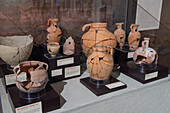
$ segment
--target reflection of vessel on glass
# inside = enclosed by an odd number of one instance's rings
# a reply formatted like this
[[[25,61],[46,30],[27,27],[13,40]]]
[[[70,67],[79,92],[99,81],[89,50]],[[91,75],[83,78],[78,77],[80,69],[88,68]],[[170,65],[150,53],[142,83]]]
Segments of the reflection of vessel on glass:
[[[141,35],[139,31],[138,30],[139,25],[135,24],[133,24],[130,26],[131,32],[130,32],[128,37],[129,49],[132,50],[136,50],[138,48],[141,37]]]
[[[0,57],[8,64],[13,67],[14,66],[19,65],[17,64],[23,61],[26,61],[29,57],[32,51],[33,45],[33,37],[30,35],[26,35],[28,36],[14,36],[0,37]]]
[[[13,70],[16,75],[16,85],[18,89],[22,92],[27,93],[36,93],[44,89],[48,81],[48,75],[47,73],[48,65],[45,63],[37,61],[26,61],[24,62],[23,62],[19,64],[15,67],[14,68]],[[24,75],[19,75],[22,73],[24,73],[22,72],[26,73],[26,81],[22,82],[21,83],[18,79],[19,76],[23,76]]]
[[[110,32],[106,29],[107,25],[107,23],[90,23],[92,24],[87,24],[83,26],[82,30],[85,31],[86,27],[90,27],[89,31],[85,33],[82,37],[82,38],[81,42],[82,44],[83,51],[87,57],[88,56],[92,53],[92,48],[95,46],[112,46],[110,47],[115,48],[117,44],[117,42],[115,36]]]
[[[47,34],[47,40],[48,38],[47,42],[58,42],[59,43],[61,39],[61,35],[62,33],[60,28],[58,24],[59,19],[49,19],[48,21],[48,25],[47,32],[48,30],[49,34]]]
[[[122,49],[124,45],[126,36],[125,32],[122,28],[122,25],[125,23],[121,22],[123,23],[116,23],[117,27],[117,29],[114,33],[115,36],[117,41],[119,44],[120,49]]]
[[[142,47],[139,47],[135,52],[133,58],[137,65],[138,64],[148,64],[146,65],[153,64],[157,64],[158,56],[157,52],[153,49],[147,46],[149,46],[149,39],[151,38],[144,38],[144,41],[142,43]]]
[[[105,80],[109,79],[111,73],[113,68],[114,62],[113,64],[113,59],[112,55],[114,53],[112,53],[113,51],[111,46],[104,47],[100,46],[94,46],[92,54],[88,57],[87,62],[87,68],[90,75],[92,79],[99,80]],[[110,54],[108,51],[110,47],[111,51]]]
[[[63,47],[63,54],[67,55],[71,55],[75,53],[75,44],[73,39],[71,38],[73,37],[68,37],[68,38],[64,44]]]
[[[47,45],[47,50],[51,56],[53,59],[59,51],[60,47],[59,43],[57,42],[48,42]]]

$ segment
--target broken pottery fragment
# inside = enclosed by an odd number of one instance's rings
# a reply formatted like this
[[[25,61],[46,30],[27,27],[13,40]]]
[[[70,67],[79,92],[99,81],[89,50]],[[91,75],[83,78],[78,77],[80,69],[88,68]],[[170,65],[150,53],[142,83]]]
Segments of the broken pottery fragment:
[[[87,61],[86,65],[87,63],[87,68],[90,75],[93,79],[102,80],[107,79],[109,78],[112,71],[114,65],[113,56],[112,57],[113,51],[111,46],[104,47],[100,46],[95,46],[93,49],[93,50],[92,54],[88,57]],[[111,51],[110,54],[108,51],[110,47]]]
[[[158,57],[158,56],[157,52],[153,49],[147,46],[149,46],[149,39],[151,38],[144,38],[144,41],[142,43],[142,47],[140,47],[136,50],[134,54],[133,59],[137,64],[146,64],[157,63]]]
[[[112,33],[107,30],[107,23],[92,23],[88,24],[85,24],[82,29],[82,31],[85,31],[86,27],[90,27],[89,31],[87,32],[83,35],[81,40],[82,46],[83,51],[87,57],[92,53],[92,48],[95,46],[112,46],[110,47],[115,48],[117,44],[116,38],[115,37]]]
[[[31,35],[28,35],[24,36],[8,36],[4,37],[0,36],[0,58],[2,58],[6,63],[12,65],[10,66],[15,66],[19,64],[20,62],[25,61],[28,59],[32,51],[33,45],[33,37]]]
[[[45,88],[46,85],[48,81],[48,73],[47,75],[48,66],[47,64],[39,61],[26,61],[24,62],[23,62],[14,67],[14,69],[13,70],[16,75],[16,85],[19,90],[26,93],[35,93],[40,91]],[[22,76],[23,75],[19,75],[22,73],[24,73],[22,72],[26,73],[27,77],[26,80],[28,81],[21,82],[17,80],[18,76]]]
[[[71,38],[73,37],[69,37],[66,41],[63,46],[63,53],[66,55],[71,55],[75,53],[75,44],[73,39]]]

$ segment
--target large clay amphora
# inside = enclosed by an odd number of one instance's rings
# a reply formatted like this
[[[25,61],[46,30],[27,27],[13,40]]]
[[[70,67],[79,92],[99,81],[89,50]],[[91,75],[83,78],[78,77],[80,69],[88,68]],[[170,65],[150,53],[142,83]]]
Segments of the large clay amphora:
[[[113,68],[114,64],[113,57],[112,58],[113,50],[111,46],[104,47],[100,46],[95,46],[93,49],[93,50],[92,54],[88,57],[87,62],[87,68],[89,73],[91,77],[92,78],[98,80],[102,80],[107,79],[109,78]],[[109,48],[111,48],[111,52],[109,54]]]
[[[116,37],[117,41],[119,44],[120,49],[122,49],[124,45],[125,41],[125,36],[126,38],[125,32],[122,28],[122,25],[125,23],[121,22],[123,23],[116,23],[117,27],[117,29],[114,33],[115,37]]]
[[[85,33],[82,37],[82,41],[81,39],[82,44],[82,48],[86,56],[89,56],[92,52],[92,48],[95,46],[112,46],[110,47],[115,48],[117,44],[117,42],[115,36],[110,32],[106,29],[107,25],[107,23],[92,23],[90,24],[85,24],[82,29],[82,31],[85,31],[86,27],[90,27],[89,31]]]
[[[59,19],[49,19],[48,22],[48,26],[47,30],[49,33],[48,35],[47,33],[47,38],[48,40],[46,41],[51,42],[58,42],[59,43],[61,39],[61,35],[62,33],[60,28],[58,24]]]
[[[135,24],[132,24],[130,27],[131,31],[128,38],[129,48],[131,50],[136,50],[138,48],[141,37],[141,35],[139,31],[137,30],[139,25]]]

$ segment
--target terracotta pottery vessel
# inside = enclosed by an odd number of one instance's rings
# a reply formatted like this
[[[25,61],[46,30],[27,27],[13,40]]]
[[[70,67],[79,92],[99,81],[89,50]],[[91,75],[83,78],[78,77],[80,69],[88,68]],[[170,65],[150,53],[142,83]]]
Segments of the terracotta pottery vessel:
[[[103,47],[99,46],[95,46],[93,49],[93,50],[92,54],[88,57],[87,62],[87,68],[90,75],[93,79],[102,80],[107,79],[109,78],[113,68],[114,64],[113,57],[112,58],[113,50],[111,46]],[[109,48],[111,48],[111,52],[110,53],[108,52]]]
[[[122,49],[124,45],[126,36],[125,32],[122,28],[122,25],[125,23],[121,22],[123,23],[116,23],[117,27],[117,29],[114,33],[114,34],[116,38],[118,43],[119,43],[120,49]]]
[[[58,42],[59,43],[61,39],[61,35],[62,33],[60,28],[58,24],[59,19],[49,19],[48,21],[48,25],[47,32],[48,30],[49,34],[47,34],[47,40],[48,38],[47,42]]]
[[[82,31],[85,31],[86,27],[90,27],[89,31],[85,33],[82,37],[81,41],[82,45],[82,48],[84,52],[87,57],[92,53],[92,48],[95,46],[112,46],[110,47],[115,48],[117,44],[117,42],[115,36],[110,32],[106,29],[107,25],[107,23],[93,23],[89,24],[85,24],[82,29]]]
[[[136,50],[134,54],[133,59],[137,64],[146,64],[157,63],[158,57],[158,56],[157,52],[153,49],[147,46],[149,46],[149,39],[151,38],[144,38],[144,41],[142,43],[142,47],[140,47]]]
[[[141,35],[139,31],[137,30],[139,25],[135,24],[133,24],[130,26],[131,32],[129,34],[128,41],[129,45],[129,49],[132,50],[136,50],[138,48],[141,37]]]
[[[47,49],[49,53],[49,55],[50,53],[52,58],[55,57],[58,52],[59,52],[60,46],[58,42],[48,42],[47,45]]]
[[[35,93],[40,91],[45,88],[46,85],[48,81],[48,73],[47,75],[48,66],[47,64],[42,62],[36,61],[26,61],[24,62],[23,62],[19,64],[15,67],[14,68],[13,70],[16,75],[16,85],[19,90],[26,93]],[[19,74],[23,73],[24,72],[25,72],[27,76],[27,81],[23,82],[18,81],[18,76],[23,76]]]
[[[33,37],[30,35],[26,35],[28,36],[10,36],[4,37],[0,36],[0,56],[6,63],[12,65],[10,66],[15,66],[19,64],[20,62],[25,61],[28,59],[32,51],[33,45]]]
[[[71,38],[73,37],[69,37],[66,41],[63,46],[63,53],[66,55],[71,55],[75,53],[75,44],[73,39]]]

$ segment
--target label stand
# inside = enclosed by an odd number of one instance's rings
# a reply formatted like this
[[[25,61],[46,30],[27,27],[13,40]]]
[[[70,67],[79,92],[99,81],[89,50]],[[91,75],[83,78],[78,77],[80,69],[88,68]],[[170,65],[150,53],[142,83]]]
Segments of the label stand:
[[[0,74],[2,79],[2,83],[7,93],[7,88],[16,84],[10,85],[6,85],[6,81],[5,76],[8,75],[13,74],[13,73],[12,69],[8,69],[8,64],[0,58]]]
[[[134,51],[129,51],[129,46],[124,46],[123,49],[118,48],[120,47],[115,48],[114,58],[115,64],[123,65],[124,64],[129,61],[133,60],[133,57]]]
[[[33,111],[37,111],[38,110],[43,112],[41,113],[45,113],[50,111],[55,110],[60,108],[60,95],[48,84],[47,84],[44,92],[43,93],[43,94],[36,98],[31,98],[33,99],[29,98],[27,99],[22,97],[21,94],[22,93],[24,92],[20,92],[16,86],[9,87],[7,90],[8,90],[9,101],[11,105],[12,109],[14,113],[22,113],[24,112],[19,112],[19,110],[28,111],[26,112],[30,111],[29,112]],[[37,106],[35,109],[34,105],[38,105]],[[38,92],[37,95],[39,94]]]
[[[103,80],[96,80],[89,78],[91,77],[88,77],[80,79],[80,82],[85,86],[97,96],[99,96],[112,92],[123,89],[127,87],[127,85],[115,78],[111,77],[107,80],[101,81]]]
[[[50,54],[44,54],[43,59],[43,61],[47,63],[49,65],[48,74],[49,78],[51,83],[54,82],[68,79],[76,77],[79,77],[80,75],[80,58],[79,54],[76,54],[76,53],[72,55],[67,56],[69,55],[65,55],[57,54],[55,58],[51,58]]]
[[[120,67],[120,72],[121,72],[130,77],[144,84],[147,83],[160,79],[166,77],[168,77],[168,72],[169,68],[158,64],[154,66],[145,66],[139,67],[141,66],[136,65],[134,61],[130,61]]]

